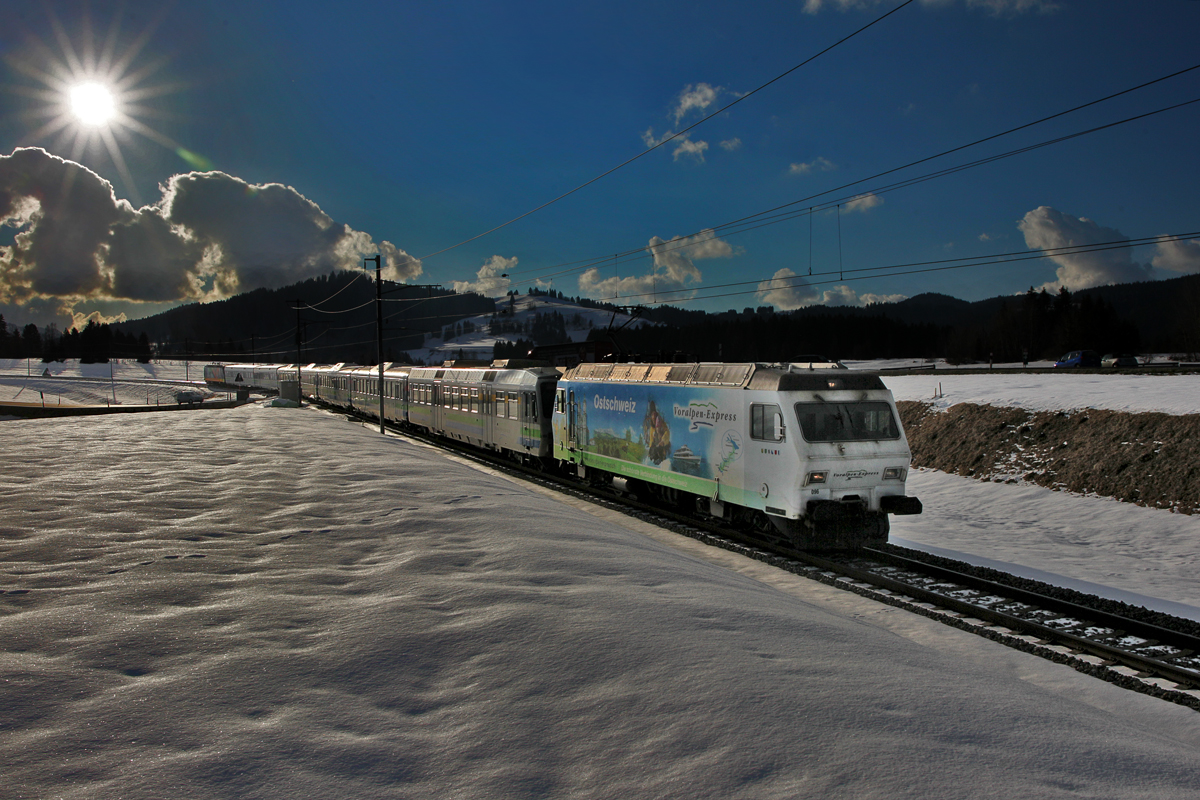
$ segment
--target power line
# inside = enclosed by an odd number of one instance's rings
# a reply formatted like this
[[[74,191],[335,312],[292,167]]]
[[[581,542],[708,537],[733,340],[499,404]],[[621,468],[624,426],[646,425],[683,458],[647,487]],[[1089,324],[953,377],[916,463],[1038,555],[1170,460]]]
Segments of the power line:
[[[481,238],[504,228],[566,198],[645,156],[670,142],[686,134],[700,125],[757,93],[867,30],[913,2],[915,0],[905,0],[901,4],[763,84],[739,97],[700,120],[580,185],[524,213],[490,229],[450,246],[423,256],[420,260],[431,258]]]
[[[1140,84],[1006,130],[940,152],[824,191],[728,222],[713,226],[709,226],[678,238],[685,240],[708,231],[717,231],[736,226],[809,201],[946,156],[1049,121],[1151,86],[1199,69],[1200,63]],[[960,170],[993,160],[1062,141],[1069,137],[1062,137],[1033,146],[1012,151],[1000,156],[994,156],[955,169]],[[1164,111],[1180,107],[1172,106],[1144,115],[1130,117],[1120,121],[1071,135],[1072,138]],[[588,268],[613,257],[607,255],[602,258],[591,258],[553,266],[549,269],[585,264],[581,269]],[[646,247],[640,247],[620,252],[621,257],[645,252]],[[578,270],[564,270],[552,274],[541,271],[538,278],[554,277]],[[513,274],[528,274],[539,271],[531,269]],[[950,172],[940,171],[932,174],[935,178]],[[823,207],[833,207],[838,201],[830,201]],[[891,188],[861,193],[881,193]],[[892,187],[898,188],[903,184],[893,184]],[[1179,105],[1187,105],[1194,101]]]
[[[717,237],[718,232],[727,237],[734,236],[835,207],[861,197],[887,193],[1053,145],[1200,102],[1200,97],[1190,100],[1012,150],[992,155],[851,195],[847,195],[793,211],[784,210],[842,189],[856,185],[870,179],[856,181],[729,222],[706,228],[689,236],[678,237],[654,249],[660,252],[670,252],[691,247]],[[541,273],[537,279],[551,278],[584,270],[606,262],[612,257],[607,256],[589,261],[571,262],[571,268],[551,273]],[[651,258],[656,254],[643,247],[620,254],[628,257],[624,263]],[[698,241],[688,240],[709,232],[710,238]],[[904,167],[878,174],[888,175]],[[914,163],[924,163],[935,156]],[[946,153],[963,149],[959,147]]]
[[[833,271],[816,274],[831,276],[828,280],[809,282],[806,277],[798,275],[780,279],[772,278],[709,286],[704,289],[713,289],[765,283],[779,284],[788,281],[782,285],[773,285],[765,289],[758,288],[741,291],[664,300],[651,304],[679,303],[750,294],[807,285],[816,286],[828,283],[845,282],[917,274],[1010,263],[1136,247],[1169,240],[1189,240],[1200,236],[1200,231],[1193,231],[1071,247],[986,256],[864,268],[848,271],[852,273],[865,272],[874,273],[856,275],[835,281],[832,277]],[[651,293],[635,293],[622,298],[646,297]],[[697,289],[669,290],[674,293],[693,291]],[[969,260],[975,263],[956,263]],[[895,270],[890,272],[878,272],[881,270]],[[917,269],[908,269],[908,267],[924,267]]]

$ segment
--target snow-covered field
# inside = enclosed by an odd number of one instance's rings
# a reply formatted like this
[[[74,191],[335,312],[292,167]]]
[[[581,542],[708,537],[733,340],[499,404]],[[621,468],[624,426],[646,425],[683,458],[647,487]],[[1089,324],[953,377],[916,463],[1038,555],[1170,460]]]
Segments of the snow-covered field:
[[[141,364],[134,360],[115,360],[107,364],[82,364],[77,360],[43,363],[38,360],[14,359],[0,359],[0,400],[51,405],[166,404],[175,402],[175,391],[184,388],[196,389],[206,393],[203,381],[203,366],[202,362],[163,361]]]
[[[1030,411],[1093,408],[1132,412],[1160,412],[1179,415],[1200,413],[1200,375],[1136,374],[1024,373],[1020,372],[942,375],[934,371],[915,375],[883,375],[884,382],[893,392],[897,400],[918,400],[932,402],[942,407],[965,402],[1026,409]]]
[[[6,457],[0,525],[0,757],[5,797],[70,798],[691,797],[1052,797],[1175,798],[1200,794],[1200,714],[1129,692],[954,629],[537,490],[323,412],[248,406],[232,410],[2,423]],[[934,475],[918,474],[913,485],[938,510],[905,523],[936,531],[1008,502],[1022,508],[1030,498],[1010,486],[940,484]],[[1136,525],[1093,546],[1094,559],[1150,557],[1137,541],[1155,530]],[[1029,511],[995,535],[1002,539],[1041,525],[1041,513]],[[1153,586],[1193,601],[1182,573]],[[1138,586],[1137,564],[1111,561]],[[1077,531],[1064,533],[1059,543],[1086,548]],[[1131,508],[1143,520],[1165,512]]]

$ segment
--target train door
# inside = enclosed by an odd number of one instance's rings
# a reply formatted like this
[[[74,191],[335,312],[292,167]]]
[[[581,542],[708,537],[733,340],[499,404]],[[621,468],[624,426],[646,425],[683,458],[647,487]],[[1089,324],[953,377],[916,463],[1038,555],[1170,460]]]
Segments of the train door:
[[[576,449],[576,416],[575,393],[573,388],[567,390],[567,402],[566,406],[568,429],[567,444],[569,449],[573,451]]]

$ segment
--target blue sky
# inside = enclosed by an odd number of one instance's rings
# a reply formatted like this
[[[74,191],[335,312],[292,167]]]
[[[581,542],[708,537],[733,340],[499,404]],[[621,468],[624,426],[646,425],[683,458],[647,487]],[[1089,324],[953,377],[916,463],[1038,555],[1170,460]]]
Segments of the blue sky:
[[[892,175],[844,186],[1199,64],[1200,3],[1193,0],[917,0],[724,112],[718,110],[902,4],[851,0],[572,4],[540,2],[341,3],[28,3],[4,0],[0,50],[0,311],[11,322],[139,317],[185,301],[210,299],[362,264],[362,256],[383,252],[398,279],[496,292],[535,285],[627,303],[662,302],[712,310],[762,305],[855,304],[937,291],[970,300],[1025,290],[1163,278],[1200,271],[1200,243],[1152,240],[1141,247],[936,271],[887,267],[1200,231],[1199,103],[894,191],[884,186],[1200,98],[1199,70]],[[117,119],[83,128],[61,98],[73,83],[116,83]],[[487,236],[460,244],[587,182],[685,126],[702,125],[568,197]],[[719,226],[790,203],[799,216],[740,233]]]

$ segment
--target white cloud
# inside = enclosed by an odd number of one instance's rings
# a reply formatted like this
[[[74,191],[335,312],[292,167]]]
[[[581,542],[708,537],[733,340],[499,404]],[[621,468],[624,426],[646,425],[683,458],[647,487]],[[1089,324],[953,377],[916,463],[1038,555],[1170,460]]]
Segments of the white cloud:
[[[704,141],[692,141],[685,135],[676,140],[677,144],[673,153],[673,159],[678,161],[681,156],[689,156],[695,159],[701,163],[705,161],[704,154],[708,148],[708,143]]]
[[[1149,280],[1153,277],[1151,266],[1134,263],[1129,248],[1113,249],[1052,256],[1051,260],[1057,264],[1057,279],[1041,286],[1051,292],[1063,287],[1074,290],[1119,283]],[[1070,216],[1047,206],[1042,206],[1027,213],[1017,226],[1024,235],[1025,241],[1030,248],[1046,250],[1128,240],[1119,230],[1101,226],[1086,218]]]
[[[714,87],[709,84],[701,82],[701,83],[687,85],[677,97],[672,115],[676,125],[686,116],[693,112],[702,113],[718,99],[719,93],[723,91],[723,87]]]
[[[128,319],[127,315],[123,312],[111,316],[107,316],[98,311],[93,311],[87,314],[78,312],[72,313],[72,321],[69,326],[81,331],[91,322],[99,324],[107,324],[124,322]]]
[[[726,140],[720,142],[718,145],[727,151],[732,152],[741,148],[742,144],[741,138],[734,137],[734,138]]]
[[[39,148],[21,148],[0,159],[0,224],[19,227],[12,246],[0,249],[0,303],[26,305],[51,300],[57,303],[59,314],[91,316],[86,306],[110,300],[156,303],[218,298],[257,288],[276,288],[333,270],[361,268],[363,257],[380,253],[386,260],[388,278],[405,281],[422,274],[421,263],[387,241],[375,242],[370,235],[336,222],[293,188],[279,184],[251,184],[221,172],[178,174],[160,186],[162,197],[155,203],[135,210],[127,201],[116,199],[111,184],[79,164],[54,156]]]
[[[704,154],[708,149],[708,143],[702,140],[692,141],[686,133],[675,140],[675,147],[673,151],[673,160],[678,161],[681,156],[690,156],[701,163],[705,162]],[[660,137],[656,137],[652,127],[641,133],[641,137],[648,149],[659,145],[676,135],[673,131],[666,131]]]
[[[980,8],[989,12],[994,16],[1011,16],[1024,13],[1050,13],[1061,9],[1060,3],[1049,0],[966,0],[967,8]],[[925,5],[933,4],[925,0]]]
[[[993,16],[1012,16],[1025,13],[1050,13],[1060,9],[1062,5],[1054,0],[965,0],[965,6],[970,9],[981,9]],[[832,8],[842,12],[861,9],[874,8],[884,4],[884,0],[805,0],[803,9],[806,13],[815,14],[826,8]],[[921,0],[921,6],[933,8],[953,5],[957,0]],[[893,0],[886,0],[890,5]]]
[[[871,293],[858,295],[858,303],[864,306],[880,303],[896,303],[908,299],[908,295],[898,294],[891,294],[883,295]]]
[[[652,126],[640,135],[647,148],[652,148],[671,138],[675,133],[672,131],[667,131],[660,137],[655,137]]]
[[[1164,237],[1157,244],[1158,251],[1152,260],[1153,267],[1188,274],[1200,273],[1200,240],[1186,240]]]
[[[474,282],[453,281],[453,290],[460,293],[473,292],[490,297],[499,297],[505,295],[511,286],[511,280],[503,275],[514,270],[518,263],[518,257],[506,258],[494,254],[477,272],[477,276]]]
[[[693,262],[704,259],[727,258],[740,254],[741,250],[718,238],[712,230],[705,230],[692,237],[674,237],[668,241],[656,236],[651,238],[646,249],[654,256],[650,271],[643,275],[603,278],[601,268],[589,269],[580,275],[578,282],[581,294],[600,299],[627,297],[639,302],[652,301],[660,294],[668,294],[665,301],[684,299],[682,293],[702,282],[702,272]]]
[[[858,295],[855,290],[843,284],[823,291],[809,284],[807,280],[788,268],[776,270],[772,278],[758,284],[758,298],[782,311],[789,311],[808,306],[821,305],[832,307],[845,306],[861,307],[875,303],[892,303],[907,299],[906,295],[897,294],[885,295],[870,293]]]
[[[868,193],[854,198],[842,206],[846,212],[864,212],[883,204],[883,199],[877,195],[872,193]]]
[[[788,311],[815,304],[819,293],[815,288],[789,268],[781,268],[775,272],[772,278],[758,284],[758,297],[764,302],[784,311]]]
[[[792,163],[789,168],[789,174],[796,175],[809,175],[815,171],[826,172],[838,169],[834,163],[823,157],[819,157],[810,162],[802,163]]]

